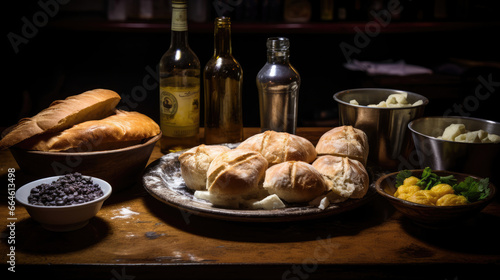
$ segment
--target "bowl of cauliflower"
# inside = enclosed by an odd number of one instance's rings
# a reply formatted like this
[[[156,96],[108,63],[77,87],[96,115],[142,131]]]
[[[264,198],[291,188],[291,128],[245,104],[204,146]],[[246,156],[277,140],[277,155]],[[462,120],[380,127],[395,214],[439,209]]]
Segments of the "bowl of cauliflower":
[[[435,170],[447,170],[460,173],[470,174],[481,177],[490,177],[491,180],[498,185],[500,178],[497,171],[500,167],[500,123],[493,121],[469,117],[453,116],[435,116],[419,118],[414,120],[408,124],[415,146],[415,151],[418,158],[418,164],[420,168],[430,167]]]
[[[385,198],[400,212],[406,217],[418,224],[433,226],[446,226],[456,224],[467,220],[478,213],[492,201],[496,191],[495,185],[490,182],[488,178],[482,178],[466,174],[447,171],[436,171],[426,167],[425,169],[413,170],[404,170],[384,175],[379,178],[375,183],[375,187],[378,193]]]
[[[413,144],[410,133],[407,126],[409,122],[424,115],[424,109],[430,101],[424,96],[416,93],[394,89],[374,88],[359,88],[345,90],[335,93],[333,97],[337,103],[339,112],[339,121],[340,125],[350,125],[365,132],[368,138],[369,148],[368,161],[373,164],[389,170],[395,169],[409,157],[413,148]]]

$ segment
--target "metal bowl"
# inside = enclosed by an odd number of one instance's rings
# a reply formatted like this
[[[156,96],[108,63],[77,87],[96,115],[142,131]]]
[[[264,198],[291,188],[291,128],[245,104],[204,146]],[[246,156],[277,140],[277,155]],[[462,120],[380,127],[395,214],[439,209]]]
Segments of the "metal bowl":
[[[368,88],[345,90],[337,93],[333,96],[334,100],[338,102],[339,110],[340,125],[350,125],[362,130],[367,134],[369,142],[369,154],[368,159],[369,163],[374,164],[383,168],[393,169],[401,169],[401,164],[405,162],[413,147],[410,134],[407,128],[409,122],[423,115],[425,106],[429,103],[427,98],[421,95],[414,93],[405,91],[390,89]],[[407,99],[410,104],[420,100],[424,101],[422,105],[407,107],[389,108],[371,107],[359,105],[354,105],[349,103],[352,99],[356,99],[360,104],[377,104],[381,101],[385,101],[388,96],[397,93],[407,93]]]
[[[445,128],[451,124],[464,124],[467,130],[472,131],[481,129],[490,133],[500,135],[500,123],[492,121],[474,118],[454,116],[447,117],[428,117],[416,119],[408,124],[408,128],[412,133],[413,140],[415,144],[415,148],[418,158],[418,162],[421,168],[429,167],[434,170],[445,170],[470,174],[482,177],[490,177],[494,176],[498,177],[493,170],[500,171],[500,143],[467,143],[451,141],[435,138],[442,135]]]

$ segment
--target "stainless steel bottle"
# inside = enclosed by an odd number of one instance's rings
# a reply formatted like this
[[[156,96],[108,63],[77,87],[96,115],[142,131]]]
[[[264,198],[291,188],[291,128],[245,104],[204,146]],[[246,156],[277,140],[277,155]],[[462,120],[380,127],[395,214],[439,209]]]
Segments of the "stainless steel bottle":
[[[299,74],[289,61],[289,48],[290,44],[288,39],[283,37],[272,37],[267,39],[267,62],[259,72],[256,78],[256,82],[259,94],[261,131],[271,130],[295,134],[297,121],[298,94],[301,80]]]

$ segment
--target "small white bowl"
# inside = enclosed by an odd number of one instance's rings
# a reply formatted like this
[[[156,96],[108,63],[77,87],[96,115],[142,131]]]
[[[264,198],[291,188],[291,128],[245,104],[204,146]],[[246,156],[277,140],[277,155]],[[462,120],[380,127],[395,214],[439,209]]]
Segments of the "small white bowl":
[[[103,180],[95,177],[85,176],[83,177],[90,177],[94,183],[99,185],[103,192],[103,196],[94,200],[74,205],[56,206],[41,206],[30,204],[28,201],[28,197],[32,189],[42,184],[49,184],[64,176],[54,176],[41,179],[25,184],[16,191],[16,200],[25,207],[31,217],[42,225],[46,229],[52,231],[70,231],[82,228],[83,227],[88,224],[89,220],[96,215],[101,208],[104,201],[111,195],[112,189],[110,184]]]

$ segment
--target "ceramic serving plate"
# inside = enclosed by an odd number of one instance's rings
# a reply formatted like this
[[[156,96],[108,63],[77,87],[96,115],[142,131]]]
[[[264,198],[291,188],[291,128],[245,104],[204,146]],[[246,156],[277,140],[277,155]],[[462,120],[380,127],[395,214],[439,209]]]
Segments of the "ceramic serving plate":
[[[184,211],[200,216],[232,221],[255,222],[280,222],[304,220],[323,217],[337,214],[357,208],[363,205],[372,199],[377,194],[372,183],[367,193],[362,199],[349,199],[341,203],[331,204],[324,210],[315,207],[304,205],[296,205],[288,204],[286,208],[270,210],[230,209],[215,207],[210,202],[193,197],[195,193],[187,188],[183,179],[182,179],[178,157],[183,151],[165,155],[152,163],[147,167],[142,179],[144,187],[153,197],[166,204]],[[227,144],[227,147],[234,148],[237,144]]]

